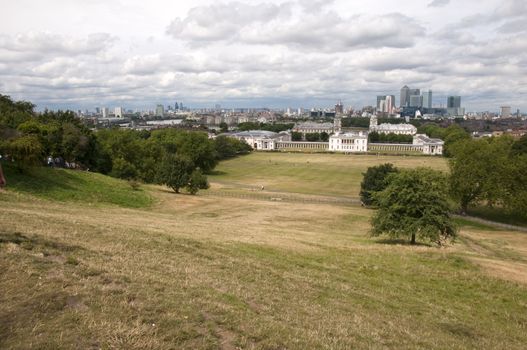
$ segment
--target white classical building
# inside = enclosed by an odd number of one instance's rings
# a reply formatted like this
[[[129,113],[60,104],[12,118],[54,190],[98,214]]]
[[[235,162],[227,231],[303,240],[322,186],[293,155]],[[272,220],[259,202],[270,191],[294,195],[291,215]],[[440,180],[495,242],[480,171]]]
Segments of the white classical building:
[[[368,139],[367,132],[360,131],[358,132],[336,133],[329,138],[329,151],[337,152],[350,153],[360,153],[368,151]]]
[[[443,151],[444,141],[439,139],[431,138],[424,134],[416,134],[413,138],[413,145],[417,145],[422,147],[422,153],[429,155],[442,155]]]
[[[385,123],[378,125],[377,117],[373,115],[370,119],[370,123],[369,132],[377,132],[383,134],[387,134],[391,133],[395,134],[414,135],[417,133],[417,128],[410,124],[405,123],[399,124],[391,124]]]
[[[250,145],[253,149],[260,150],[264,150],[268,151],[277,149],[277,142],[282,141],[291,141],[291,135],[286,132],[277,133],[269,131],[259,130],[253,130],[249,131],[245,131],[227,135],[233,137],[245,142]]]

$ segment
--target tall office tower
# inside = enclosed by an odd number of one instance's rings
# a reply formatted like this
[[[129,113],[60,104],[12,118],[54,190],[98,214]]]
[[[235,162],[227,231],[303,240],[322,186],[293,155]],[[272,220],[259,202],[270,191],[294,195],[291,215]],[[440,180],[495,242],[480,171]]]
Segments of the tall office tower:
[[[114,113],[115,117],[122,118],[123,116],[123,107],[115,107],[114,109]]]
[[[409,102],[410,91],[409,87],[405,85],[402,89],[401,87],[400,96],[400,107],[406,107],[408,106],[410,101]]]
[[[158,104],[156,107],[156,111],[155,115],[158,116],[159,116],[163,117],[164,115],[164,106],[162,104]]]
[[[385,97],[385,101],[384,108],[385,108],[384,112],[391,113],[393,112],[395,105],[395,96],[393,95],[388,95],[386,96]]]
[[[385,100],[386,96],[384,95],[378,95],[377,98],[377,104],[376,106],[378,111],[382,111],[381,104],[381,102]]]
[[[432,92],[430,89],[428,92],[424,92],[422,95],[423,99],[422,100],[422,106],[425,108],[431,109],[432,107]]]
[[[100,112],[100,108],[98,107],[95,108],[95,113],[98,114],[102,113]]]
[[[100,110],[102,110],[102,116],[103,118],[107,118],[109,114],[109,109],[106,107],[104,107]]]
[[[175,110],[179,110],[179,106],[177,102],[175,104]]]
[[[511,116],[511,107],[509,106],[501,106],[501,112],[500,114],[501,118],[510,118]]]
[[[460,108],[461,106],[461,96],[448,96],[447,101],[447,108]]]
[[[423,105],[423,97],[420,95],[410,95],[410,102],[409,106],[412,107],[422,107]]]
[[[343,114],[344,112],[344,110],[343,105],[341,101],[339,101],[335,106],[335,113],[338,114]]]

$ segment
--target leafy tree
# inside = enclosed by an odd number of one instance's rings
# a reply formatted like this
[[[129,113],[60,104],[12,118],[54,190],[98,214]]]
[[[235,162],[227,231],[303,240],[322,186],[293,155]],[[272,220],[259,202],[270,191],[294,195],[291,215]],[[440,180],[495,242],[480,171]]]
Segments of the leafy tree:
[[[291,137],[292,141],[302,141],[302,133],[298,132],[292,132]]]
[[[457,231],[450,214],[450,207],[446,189],[446,179],[440,172],[425,168],[420,168],[411,170],[406,170],[390,175],[389,184],[383,191],[374,194],[374,198],[378,203],[379,209],[372,218],[372,235],[377,236],[386,234],[393,238],[408,238],[413,245],[419,239],[436,242],[440,246],[444,240],[455,236]]]
[[[251,152],[252,148],[245,142],[231,137],[223,136],[218,136],[214,142],[216,152],[219,160],[233,157],[240,154],[246,154]]]
[[[520,140],[515,141],[512,147],[511,151],[513,155],[527,155],[527,134],[523,136],[519,139]]]
[[[38,136],[34,135],[26,135],[15,139],[8,143],[8,152],[13,159],[14,159],[19,170],[22,171],[28,167],[31,166],[42,164],[43,160],[43,148]]]
[[[133,179],[137,178],[138,172],[135,166],[126,160],[122,158],[117,158],[113,160],[113,166],[110,175],[114,177],[125,179]]]
[[[220,130],[223,134],[224,133],[228,132],[228,127],[227,123],[223,122],[221,122],[219,126],[220,126]]]
[[[324,142],[328,142],[329,140],[329,134],[327,132],[324,132],[320,133],[320,141]]]
[[[387,178],[389,174],[398,172],[398,169],[390,163],[386,163],[381,165],[370,167],[367,169],[366,173],[363,173],[363,180],[361,183],[360,197],[363,204],[370,206],[379,204],[374,200],[373,195],[375,193],[384,190],[388,184]]]
[[[181,155],[173,155],[169,154],[164,157],[158,170],[158,182],[172,188],[176,193],[180,193],[180,189],[188,186],[190,179],[195,167],[191,160]]]
[[[205,189],[209,188],[209,185],[206,176],[203,175],[200,169],[196,169],[191,173],[187,187],[190,194],[195,195],[198,191],[200,189]]]
[[[469,206],[485,199],[489,205],[498,202],[506,196],[505,189],[507,184],[511,182],[511,163],[509,162],[508,155],[510,151],[511,143],[509,139],[505,138],[498,139],[484,139],[478,140],[468,139],[464,139],[452,144],[450,148],[451,158],[449,162],[450,172],[450,188],[453,199],[455,199],[459,205],[462,213],[466,213]],[[496,184],[502,184],[498,187]]]
[[[306,141],[312,142],[316,142],[320,141],[320,133],[308,133],[304,135],[306,136],[305,137]]]

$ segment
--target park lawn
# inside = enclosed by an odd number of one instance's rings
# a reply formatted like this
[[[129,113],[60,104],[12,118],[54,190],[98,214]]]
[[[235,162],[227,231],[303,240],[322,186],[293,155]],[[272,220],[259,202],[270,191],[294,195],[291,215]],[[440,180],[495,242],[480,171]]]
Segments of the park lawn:
[[[135,208],[146,207],[152,204],[152,197],[140,186],[134,190],[128,182],[99,174],[85,171],[75,171],[66,169],[37,167],[30,168],[21,173],[14,167],[8,163],[3,163],[3,167],[8,184],[8,188],[22,195],[31,195],[43,199],[58,201],[74,201],[92,205],[115,205]]]
[[[221,162],[209,179],[212,183],[216,183],[229,187],[246,187],[261,188],[261,186],[270,191],[351,197],[358,197],[363,173],[371,166],[387,163],[391,163],[400,168],[430,167],[442,171],[448,171],[446,159],[440,157],[408,156],[347,155],[339,154],[314,154],[266,152],[254,152],[248,155]]]
[[[269,201],[264,198],[247,200],[226,197],[177,195],[161,187],[150,186],[145,190],[154,203],[141,209],[107,204],[91,205],[66,194],[58,200],[40,195],[34,197],[16,188],[0,194],[0,349],[110,348],[139,349],[333,349],[368,348],[442,349],[491,348],[524,349],[527,338],[527,234],[495,230],[463,220],[461,235],[454,245],[440,249],[429,245],[409,246],[401,242],[369,238],[369,221],[372,211],[356,206]],[[320,169],[333,166],[329,160],[297,154],[299,164],[318,164]],[[133,190],[123,181],[108,179],[126,199]],[[364,167],[374,163],[374,158],[356,158]],[[418,160],[402,159],[398,166],[410,166]],[[329,156],[332,162],[356,159]],[[280,162],[293,162],[287,154]],[[71,189],[81,185],[73,178]],[[257,153],[242,161],[264,156]],[[321,184],[322,193],[329,188]]]

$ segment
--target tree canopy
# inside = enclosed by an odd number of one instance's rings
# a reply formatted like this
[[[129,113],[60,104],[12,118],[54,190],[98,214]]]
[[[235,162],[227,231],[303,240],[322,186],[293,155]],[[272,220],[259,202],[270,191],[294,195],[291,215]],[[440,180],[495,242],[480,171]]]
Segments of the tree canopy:
[[[372,196],[377,192],[384,190],[388,184],[387,178],[389,174],[398,172],[398,169],[394,167],[392,163],[386,163],[381,165],[370,167],[367,169],[366,173],[363,173],[363,180],[361,183],[360,197],[363,204],[369,206],[373,205],[377,205],[376,200]]]
[[[455,236],[457,231],[450,214],[451,209],[446,189],[447,181],[445,176],[440,172],[425,168],[420,168],[411,170],[405,170],[389,175],[389,185],[381,192],[376,192],[374,196],[379,208],[372,218],[372,235],[377,236],[385,234],[393,238],[406,238],[414,245],[417,239],[434,242],[440,245],[447,239]]]

